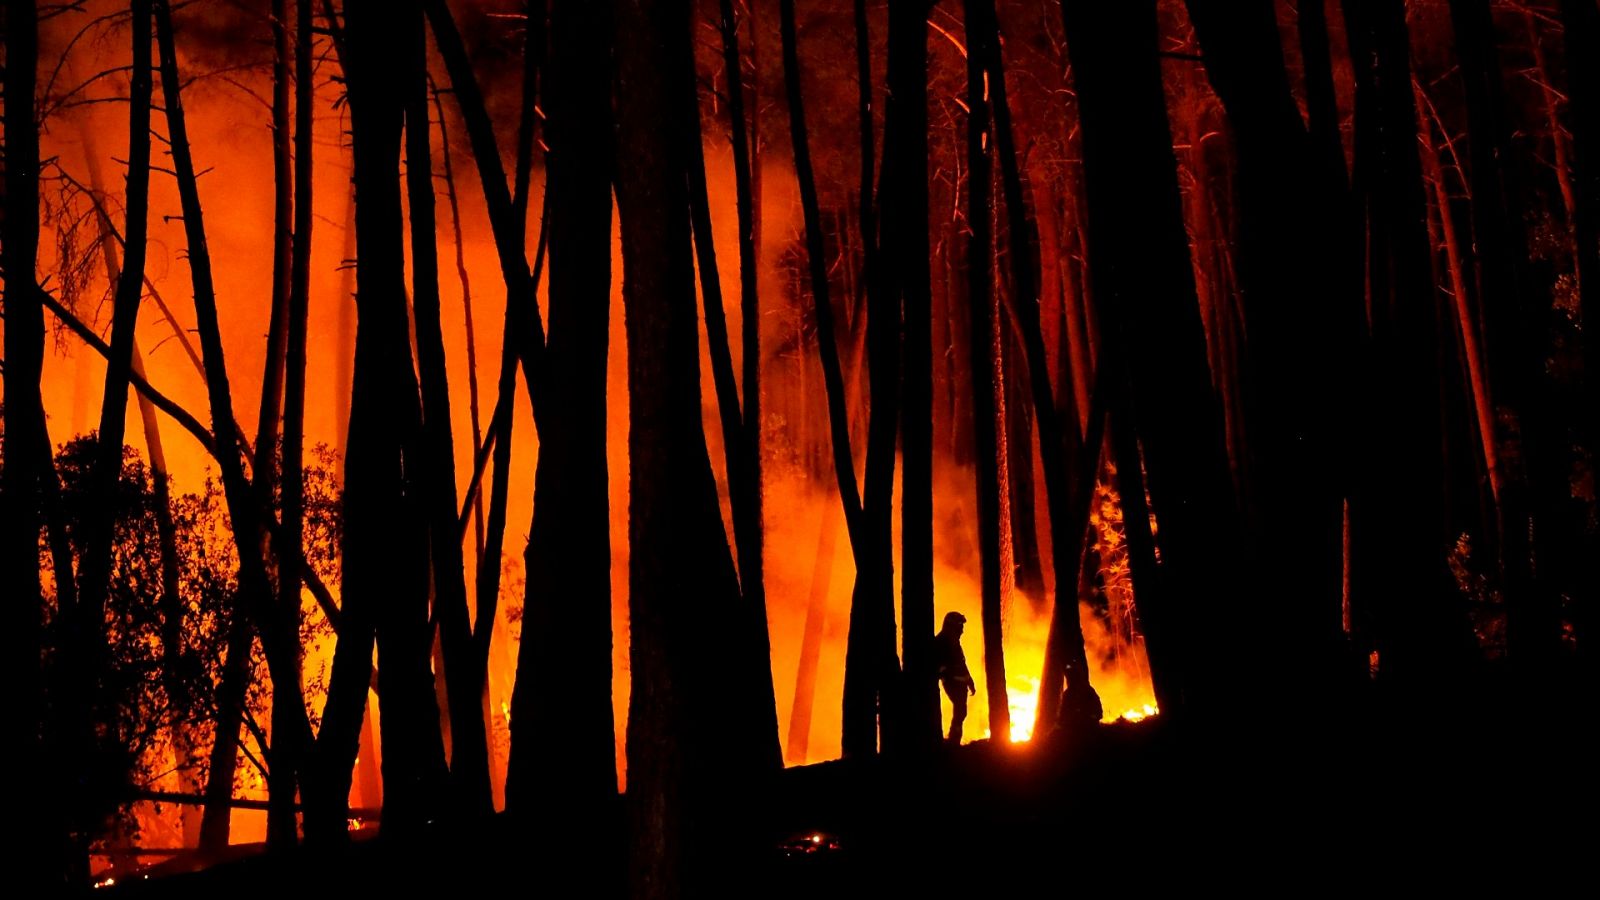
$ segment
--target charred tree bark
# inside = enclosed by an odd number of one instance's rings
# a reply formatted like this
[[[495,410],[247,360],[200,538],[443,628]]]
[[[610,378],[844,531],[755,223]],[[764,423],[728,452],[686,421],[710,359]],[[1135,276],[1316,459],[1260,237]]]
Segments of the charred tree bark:
[[[968,255],[969,368],[972,400],[984,671],[991,741],[1008,742],[1010,738],[1009,706],[1005,681],[1001,586],[1001,505],[998,460],[994,352],[996,343],[992,224],[995,212],[992,191],[993,170],[990,135],[990,81],[986,66],[996,34],[981,0],[969,0],[964,4],[967,56]]]
[[[1159,701],[1165,713],[1225,708],[1231,690],[1225,663],[1204,648],[1221,646],[1220,617],[1199,614],[1199,605],[1176,602],[1176,595],[1217,592],[1233,578],[1223,564],[1243,536],[1230,481],[1220,405],[1211,389],[1204,337],[1182,213],[1158,59],[1155,3],[1150,0],[1112,4],[1063,0],[1064,22],[1081,108],[1091,276],[1101,330],[1101,363],[1126,393],[1121,418],[1114,417],[1120,475],[1130,479],[1128,449],[1142,444],[1155,514],[1160,521],[1162,564],[1154,585],[1135,584]],[[1127,520],[1139,519],[1130,505]]]
[[[881,204],[883,245],[891,271],[887,274],[903,307],[903,341],[901,443],[903,462],[901,510],[901,607],[904,734],[908,747],[932,746],[938,741],[940,729],[939,701],[933,661],[934,615],[932,493],[932,357],[928,182],[927,71],[927,18],[932,6],[922,0],[904,0],[890,5],[887,75],[889,99],[885,138],[885,198]]]
[[[506,808],[541,835],[538,844],[571,850],[571,839],[586,840],[609,824],[617,799],[612,701],[610,530],[607,460],[606,385],[611,275],[612,141],[609,53],[612,41],[611,11],[606,4],[556,3],[551,12],[551,58],[541,101],[548,146],[545,179],[549,210],[550,320],[545,372],[564,388],[550,395],[542,410],[533,515],[526,555],[526,598],[511,717],[512,745],[506,785]],[[551,733],[549,723],[560,723],[561,733]],[[557,688],[545,674],[562,680]]]
[[[244,472],[240,443],[232,413],[231,394],[219,327],[217,302],[194,164],[186,129],[169,2],[157,0],[155,7],[164,103],[188,246],[188,254],[194,286],[196,316],[207,373],[206,382],[225,495],[238,549],[240,597],[260,636],[273,682],[273,740],[270,789],[273,809],[269,814],[269,840],[275,847],[293,847],[297,841],[294,808],[296,772],[311,736],[300,683],[300,646],[296,619],[275,608],[274,596],[262,553],[268,510],[261,506]],[[135,245],[130,232],[128,243],[130,259]]]
[[[425,473],[419,477],[424,495],[429,536],[434,614],[437,618],[443,657],[445,697],[450,729],[450,802],[453,813],[464,820],[484,817],[493,812],[489,772],[489,754],[481,696],[485,680],[473,642],[464,577],[462,538],[458,526],[456,475],[448,378],[440,315],[436,213],[431,146],[431,125],[428,93],[426,34],[420,12],[404,35],[406,68],[397,76],[404,82],[405,149],[411,255],[413,317],[422,397],[421,456]]]

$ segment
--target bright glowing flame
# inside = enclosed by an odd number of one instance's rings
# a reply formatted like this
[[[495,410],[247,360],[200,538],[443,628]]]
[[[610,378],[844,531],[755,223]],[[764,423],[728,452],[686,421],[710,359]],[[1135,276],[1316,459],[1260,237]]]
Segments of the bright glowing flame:
[[[1012,674],[1008,679],[1008,703],[1010,714],[1010,738],[1013,743],[1029,742],[1033,734],[1037,715],[1037,704],[1039,692],[1039,678],[1023,674]]]
[[[1160,711],[1156,705],[1147,703],[1136,709],[1128,709],[1121,714],[1120,718],[1129,722],[1138,722],[1144,719],[1157,715]]]

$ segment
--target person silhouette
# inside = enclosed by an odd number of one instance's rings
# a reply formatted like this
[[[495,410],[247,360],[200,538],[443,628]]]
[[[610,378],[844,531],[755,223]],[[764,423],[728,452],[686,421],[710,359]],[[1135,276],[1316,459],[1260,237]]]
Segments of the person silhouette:
[[[952,716],[947,741],[954,745],[960,745],[964,723],[967,713],[967,697],[976,693],[975,684],[967,665],[960,641],[964,630],[966,619],[962,614],[953,611],[946,614],[941,629],[935,638],[935,662],[939,680],[952,705]]]

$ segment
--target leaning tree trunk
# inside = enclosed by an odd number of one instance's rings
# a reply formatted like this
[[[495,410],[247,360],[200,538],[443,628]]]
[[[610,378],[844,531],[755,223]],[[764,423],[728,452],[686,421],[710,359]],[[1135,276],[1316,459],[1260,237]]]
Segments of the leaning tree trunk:
[[[744,418],[734,371],[711,222],[698,95],[698,75],[691,57],[683,62],[682,83],[687,96],[686,108],[694,126],[685,137],[691,220],[704,308],[709,352],[722,427],[725,463],[748,638],[740,644],[759,660],[771,660],[761,556],[763,539],[760,506],[761,484],[751,456],[747,427],[759,427]],[[771,739],[763,738],[762,759],[773,768],[781,768],[783,760],[777,733],[776,709],[770,669],[751,662],[750,671],[755,680],[749,684],[739,684],[735,691],[749,695],[736,701],[764,718],[770,710],[771,721],[761,726]]]
[[[862,499],[855,472],[848,422],[849,418],[827,274],[824,239],[801,89],[793,0],[781,0],[780,5],[780,35],[796,175],[800,193],[813,308],[812,313],[824,383],[833,465],[847,529],[857,567],[857,598],[864,596],[863,586],[873,581],[867,576],[882,569],[881,561],[870,558],[863,529]],[[858,609],[866,605],[852,601],[850,647],[857,650],[847,650],[844,719],[844,755],[872,754],[876,749],[876,731],[872,701],[870,661],[858,657],[859,649],[869,645],[856,638]]]
[[[1160,525],[1161,570],[1154,584],[1136,582],[1140,616],[1145,626],[1158,699],[1165,712],[1226,704],[1231,686],[1213,648],[1221,645],[1222,616],[1202,615],[1200,603],[1177,603],[1178,592],[1206,597],[1234,580],[1224,566],[1243,537],[1232,494],[1220,404],[1213,394],[1167,119],[1157,49],[1156,4],[1151,0],[1113,4],[1063,0],[1063,15],[1081,112],[1091,275],[1102,340],[1101,365],[1128,399],[1114,405],[1113,431],[1122,450],[1142,445],[1152,504]],[[1118,452],[1119,476],[1129,481],[1138,471],[1136,453]],[[1127,518],[1139,519],[1130,505]]]
[[[435,191],[432,162],[430,108],[428,95],[426,33],[419,13],[404,50],[407,67],[398,75],[404,82],[406,171],[411,254],[413,319],[422,396],[421,452],[425,474],[421,478],[429,535],[434,614],[437,618],[444,660],[445,698],[450,728],[450,792],[453,813],[464,820],[486,816],[493,812],[489,767],[489,753],[482,700],[484,678],[473,641],[466,594],[462,537],[458,528],[456,474],[449,389],[440,314]]]
[[[297,620],[274,608],[272,590],[262,552],[265,529],[261,517],[271,513],[260,505],[244,472],[239,438],[233,418],[230,390],[219,325],[213,273],[182,101],[169,2],[157,0],[155,10],[160,49],[164,108],[168,124],[173,166],[177,177],[195,296],[196,317],[207,374],[206,383],[226,500],[238,550],[240,597],[260,636],[273,682],[273,741],[270,770],[269,842],[278,847],[293,847],[297,840],[294,807],[296,773],[311,736],[300,682],[300,647]],[[128,241],[130,260],[134,242]]]
[[[967,49],[967,151],[968,239],[969,373],[971,380],[984,672],[991,741],[1006,742],[1010,739],[1009,707],[1005,680],[1001,585],[1001,515],[994,354],[997,339],[993,271],[993,166],[990,135],[990,81],[986,66],[997,29],[989,26],[982,0],[968,0],[964,6]]]
[[[718,882],[719,861],[747,840],[738,803],[759,767],[753,752],[759,745],[745,710],[728,711],[718,700],[726,679],[748,677],[727,664],[748,657],[734,642],[747,638],[738,620],[738,581],[723,533],[717,492],[701,424],[697,327],[685,173],[686,92],[662,73],[678,71],[690,54],[689,4],[659,0],[620,0],[616,5],[618,116],[617,196],[622,229],[630,410],[630,620],[633,690],[630,700],[627,753],[632,830],[628,881],[635,897],[673,897],[710,891]]]
[[[557,3],[551,12],[551,57],[541,100],[545,117],[550,283],[549,339],[543,371],[564,389],[551,393],[542,408],[533,515],[526,555],[526,598],[511,715],[512,745],[506,785],[506,808],[538,832],[537,846],[572,851],[571,838],[602,833],[613,815],[617,794],[612,696],[610,532],[606,415],[606,380],[611,280],[612,147],[610,97],[611,10],[604,4]],[[534,673],[559,673],[559,688]]]

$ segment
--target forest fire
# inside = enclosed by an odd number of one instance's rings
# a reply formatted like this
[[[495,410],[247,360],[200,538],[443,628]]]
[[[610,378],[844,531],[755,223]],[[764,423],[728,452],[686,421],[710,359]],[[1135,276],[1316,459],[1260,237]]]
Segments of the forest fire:
[[[1198,786],[1170,776],[1197,748],[1292,734],[1285,769],[1316,774],[1280,794],[1298,808],[1374,806],[1335,795],[1457,731],[1526,781],[1560,769],[1529,729],[1568,724],[1508,703],[1588,710],[1600,446],[1600,6],[1593,0],[890,0],[78,0],[3,8],[4,215],[0,217],[0,659],[10,696],[23,895],[125,891],[181,871],[320,884],[293,865],[328,865],[332,883],[404,884],[426,852],[430,879],[477,872],[498,888],[507,858],[624,872],[595,893],[671,899],[729,893],[719,875],[746,869],[852,896],[894,848],[990,824],[971,849],[977,869],[1007,871],[1017,832],[1054,849],[1196,808],[1182,790],[1281,793],[1254,771]],[[1253,732],[1229,715],[1251,690]],[[1499,739],[1540,763],[1505,764]],[[1497,784],[1495,796],[1556,796]]]

